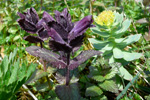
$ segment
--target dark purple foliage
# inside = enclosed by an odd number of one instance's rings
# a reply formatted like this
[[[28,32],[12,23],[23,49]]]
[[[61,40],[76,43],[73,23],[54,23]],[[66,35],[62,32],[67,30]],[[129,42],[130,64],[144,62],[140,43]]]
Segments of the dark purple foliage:
[[[66,68],[66,85],[68,86],[57,86],[56,88],[56,92],[59,97],[63,100],[67,100],[66,97],[69,100],[74,96],[78,98],[80,98],[79,92],[76,84],[70,85],[69,86],[70,78],[70,70],[72,70],[76,68],[81,64],[91,57],[95,55],[99,55],[102,53],[101,52],[93,50],[89,50],[81,52],[78,56],[71,60],[70,59],[70,55],[79,49],[83,43],[84,33],[88,28],[92,26],[91,23],[92,25],[93,20],[91,15],[85,17],[79,21],[75,23],[71,22],[71,17],[66,8],[61,12],[57,11],[55,11],[55,18],[54,18],[46,12],[43,13],[43,17],[39,20],[39,18],[34,8],[30,8],[28,11],[22,14],[18,12],[19,17],[21,18],[17,20],[21,28],[27,32],[34,34],[36,34],[39,36],[34,36],[30,35],[23,38],[32,43],[36,43],[40,42],[41,43],[41,47],[33,46],[27,47],[26,50],[28,53],[34,56],[38,57],[47,62],[51,63],[52,66],[57,68],[62,69]],[[55,53],[47,49],[43,49],[42,42],[44,42],[44,40],[49,38],[50,37],[51,37],[48,44],[50,48],[51,49],[58,53]],[[76,96],[74,93],[77,91]],[[70,94],[66,94],[67,91]],[[65,98],[62,96],[65,95]],[[60,93],[64,92],[64,94]]]
[[[46,61],[51,63],[54,67],[61,69],[66,67],[67,65],[63,60],[59,59],[61,57],[59,55],[46,49],[38,47],[39,46],[29,46],[31,47],[27,47],[26,50],[28,53],[34,56],[39,57]]]
[[[45,30],[42,24],[44,23],[42,22],[48,22],[53,19],[49,19],[50,17],[50,15],[46,12],[43,13],[43,19],[39,20],[39,17],[34,8],[31,8],[27,10],[28,11],[23,13],[23,14],[19,12],[18,13],[19,17],[20,15],[20,19],[17,20],[17,21],[22,29],[26,31],[27,32],[31,33],[32,34],[37,34],[38,36],[37,35],[36,39],[43,40],[47,39],[49,37],[47,33],[47,30]],[[33,40],[34,36],[32,37],[31,35],[30,38],[25,37],[25,41],[26,40],[32,43],[36,43],[32,41],[35,41]],[[42,41],[37,41],[40,42]]]
[[[72,60],[71,60],[69,65],[69,69],[72,70],[76,68],[81,64],[87,60],[88,59],[95,55],[100,55],[101,53],[101,52],[93,50],[87,50],[82,52],[79,54],[79,55]]]

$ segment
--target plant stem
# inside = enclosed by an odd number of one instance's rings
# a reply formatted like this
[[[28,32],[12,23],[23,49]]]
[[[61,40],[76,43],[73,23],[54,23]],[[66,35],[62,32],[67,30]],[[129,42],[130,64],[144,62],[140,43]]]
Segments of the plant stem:
[[[66,80],[66,85],[69,85],[70,79],[70,72],[69,68],[70,58],[70,53],[68,53],[67,56],[67,67]]]
[[[40,47],[43,48],[42,42],[40,42]]]
[[[70,11],[69,7],[66,0],[64,0],[64,2],[66,5],[68,10]]]
[[[52,86],[48,77],[48,76],[47,74],[46,78],[49,88],[52,89]],[[42,61],[43,63],[44,70],[46,73],[47,69],[46,66],[46,62]]]
[[[40,12],[42,9],[43,0],[41,0],[40,5],[41,3]]]
[[[90,0],[90,12],[93,16],[93,2],[94,1]]]

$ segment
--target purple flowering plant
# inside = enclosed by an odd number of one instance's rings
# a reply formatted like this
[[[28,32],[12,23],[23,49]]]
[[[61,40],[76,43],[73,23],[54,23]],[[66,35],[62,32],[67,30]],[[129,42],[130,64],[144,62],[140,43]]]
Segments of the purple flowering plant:
[[[93,20],[91,15],[85,17],[79,21],[74,23],[73,23],[71,19],[71,15],[68,12],[67,8],[66,8],[61,12],[57,11],[53,12],[55,13],[55,18],[54,18],[45,11],[44,12],[42,18],[40,19],[34,8],[31,8],[26,11],[28,12],[21,13],[17,12],[20,17],[17,21],[22,29],[31,34],[32,35],[26,36],[24,38],[25,40],[30,42],[31,43],[40,43],[40,47],[36,46],[31,46],[26,48],[26,51],[30,54],[34,56],[38,57],[44,61],[49,62],[52,66],[57,68],[60,69],[66,69],[66,81],[64,86],[68,86],[70,82],[70,71],[75,69],[81,64],[91,57],[95,55],[99,55],[102,53],[101,52],[93,50],[89,50],[83,51],[76,57],[72,59],[71,58],[71,54],[72,54],[78,50],[81,46],[83,42],[84,34],[87,29],[92,26],[92,24]],[[48,39],[49,39],[48,45],[49,45],[50,50],[43,47],[43,42]],[[69,91],[73,88],[69,87],[59,87],[61,91],[61,89],[68,88]],[[59,91],[57,92],[56,90],[56,92],[61,99],[61,93],[59,96]],[[32,34],[37,34],[37,36],[33,35]]]

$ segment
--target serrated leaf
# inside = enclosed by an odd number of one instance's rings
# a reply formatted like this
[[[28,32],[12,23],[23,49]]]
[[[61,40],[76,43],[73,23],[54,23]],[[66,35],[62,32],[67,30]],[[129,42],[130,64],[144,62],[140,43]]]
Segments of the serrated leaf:
[[[100,82],[101,82],[105,80],[105,78],[101,75],[96,75],[91,78],[97,81]]]
[[[120,59],[124,57],[123,52],[118,48],[114,48],[113,51],[114,58]]]
[[[72,70],[76,68],[81,64],[87,60],[88,59],[95,55],[99,55],[102,53],[99,51],[91,50],[87,50],[82,52],[79,54],[79,55],[72,60],[71,60],[69,65],[69,69]]]
[[[8,85],[16,81],[17,80],[17,76],[19,69],[19,58],[18,61],[14,63],[14,66],[12,66],[13,68],[11,76],[9,80]]]
[[[94,85],[92,86],[91,86],[86,89],[85,95],[88,96],[92,96],[90,97],[96,96],[100,96],[103,92],[98,86]]]
[[[74,83],[67,86],[65,85],[60,85],[56,86],[56,87],[55,91],[58,97],[62,100],[80,100],[80,96],[78,87],[77,83]]]
[[[46,49],[38,47],[39,46],[29,46],[31,47],[27,47],[26,49],[28,53],[34,56],[42,58],[43,60],[47,60],[46,61],[51,63],[52,65],[53,66],[57,68],[58,68],[62,69],[66,67],[66,63],[62,60],[59,60],[59,57],[61,57],[57,54]]]
[[[36,67],[38,65],[36,64],[31,63],[28,68],[27,70],[26,77],[29,78],[32,73],[32,71],[33,73]]]
[[[3,71],[4,76],[7,71],[9,66],[8,67],[9,61],[8,63],[8,58],[9,57],[5,56],[2,62],[1,69],[2,73]]]
[[[22,79],[25,77],[27,68],[25,63],[24,62],[19,70],[18,74],[19,80],[18,81],[24,80]]]
[[[95,76],[100,74],[97,68],[93,66],[90,66],[89,69],[90,70],[90,74],[91,76]]]
[[[115,67],[111,69],[109,73],[104,76],[105,79],[110,79],[114,77],[118,71],[116,67]]]
[[[115,93],[118,93],[118,88],[114,81],[110,80],[109,81],[107,80],[104,82],[99,84],[100,87],[105,90],[108,91]]]

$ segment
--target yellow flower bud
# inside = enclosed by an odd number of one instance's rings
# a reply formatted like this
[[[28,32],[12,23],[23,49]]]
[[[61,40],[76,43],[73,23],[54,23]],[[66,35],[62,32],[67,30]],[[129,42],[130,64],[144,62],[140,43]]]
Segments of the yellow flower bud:
[[[101,25],[108,26],[108,27],[112,25],[114,21],[115,16],[113,12],[109,10],[108,11],[104,11],[99,14],[95,20],[96,23]]]

